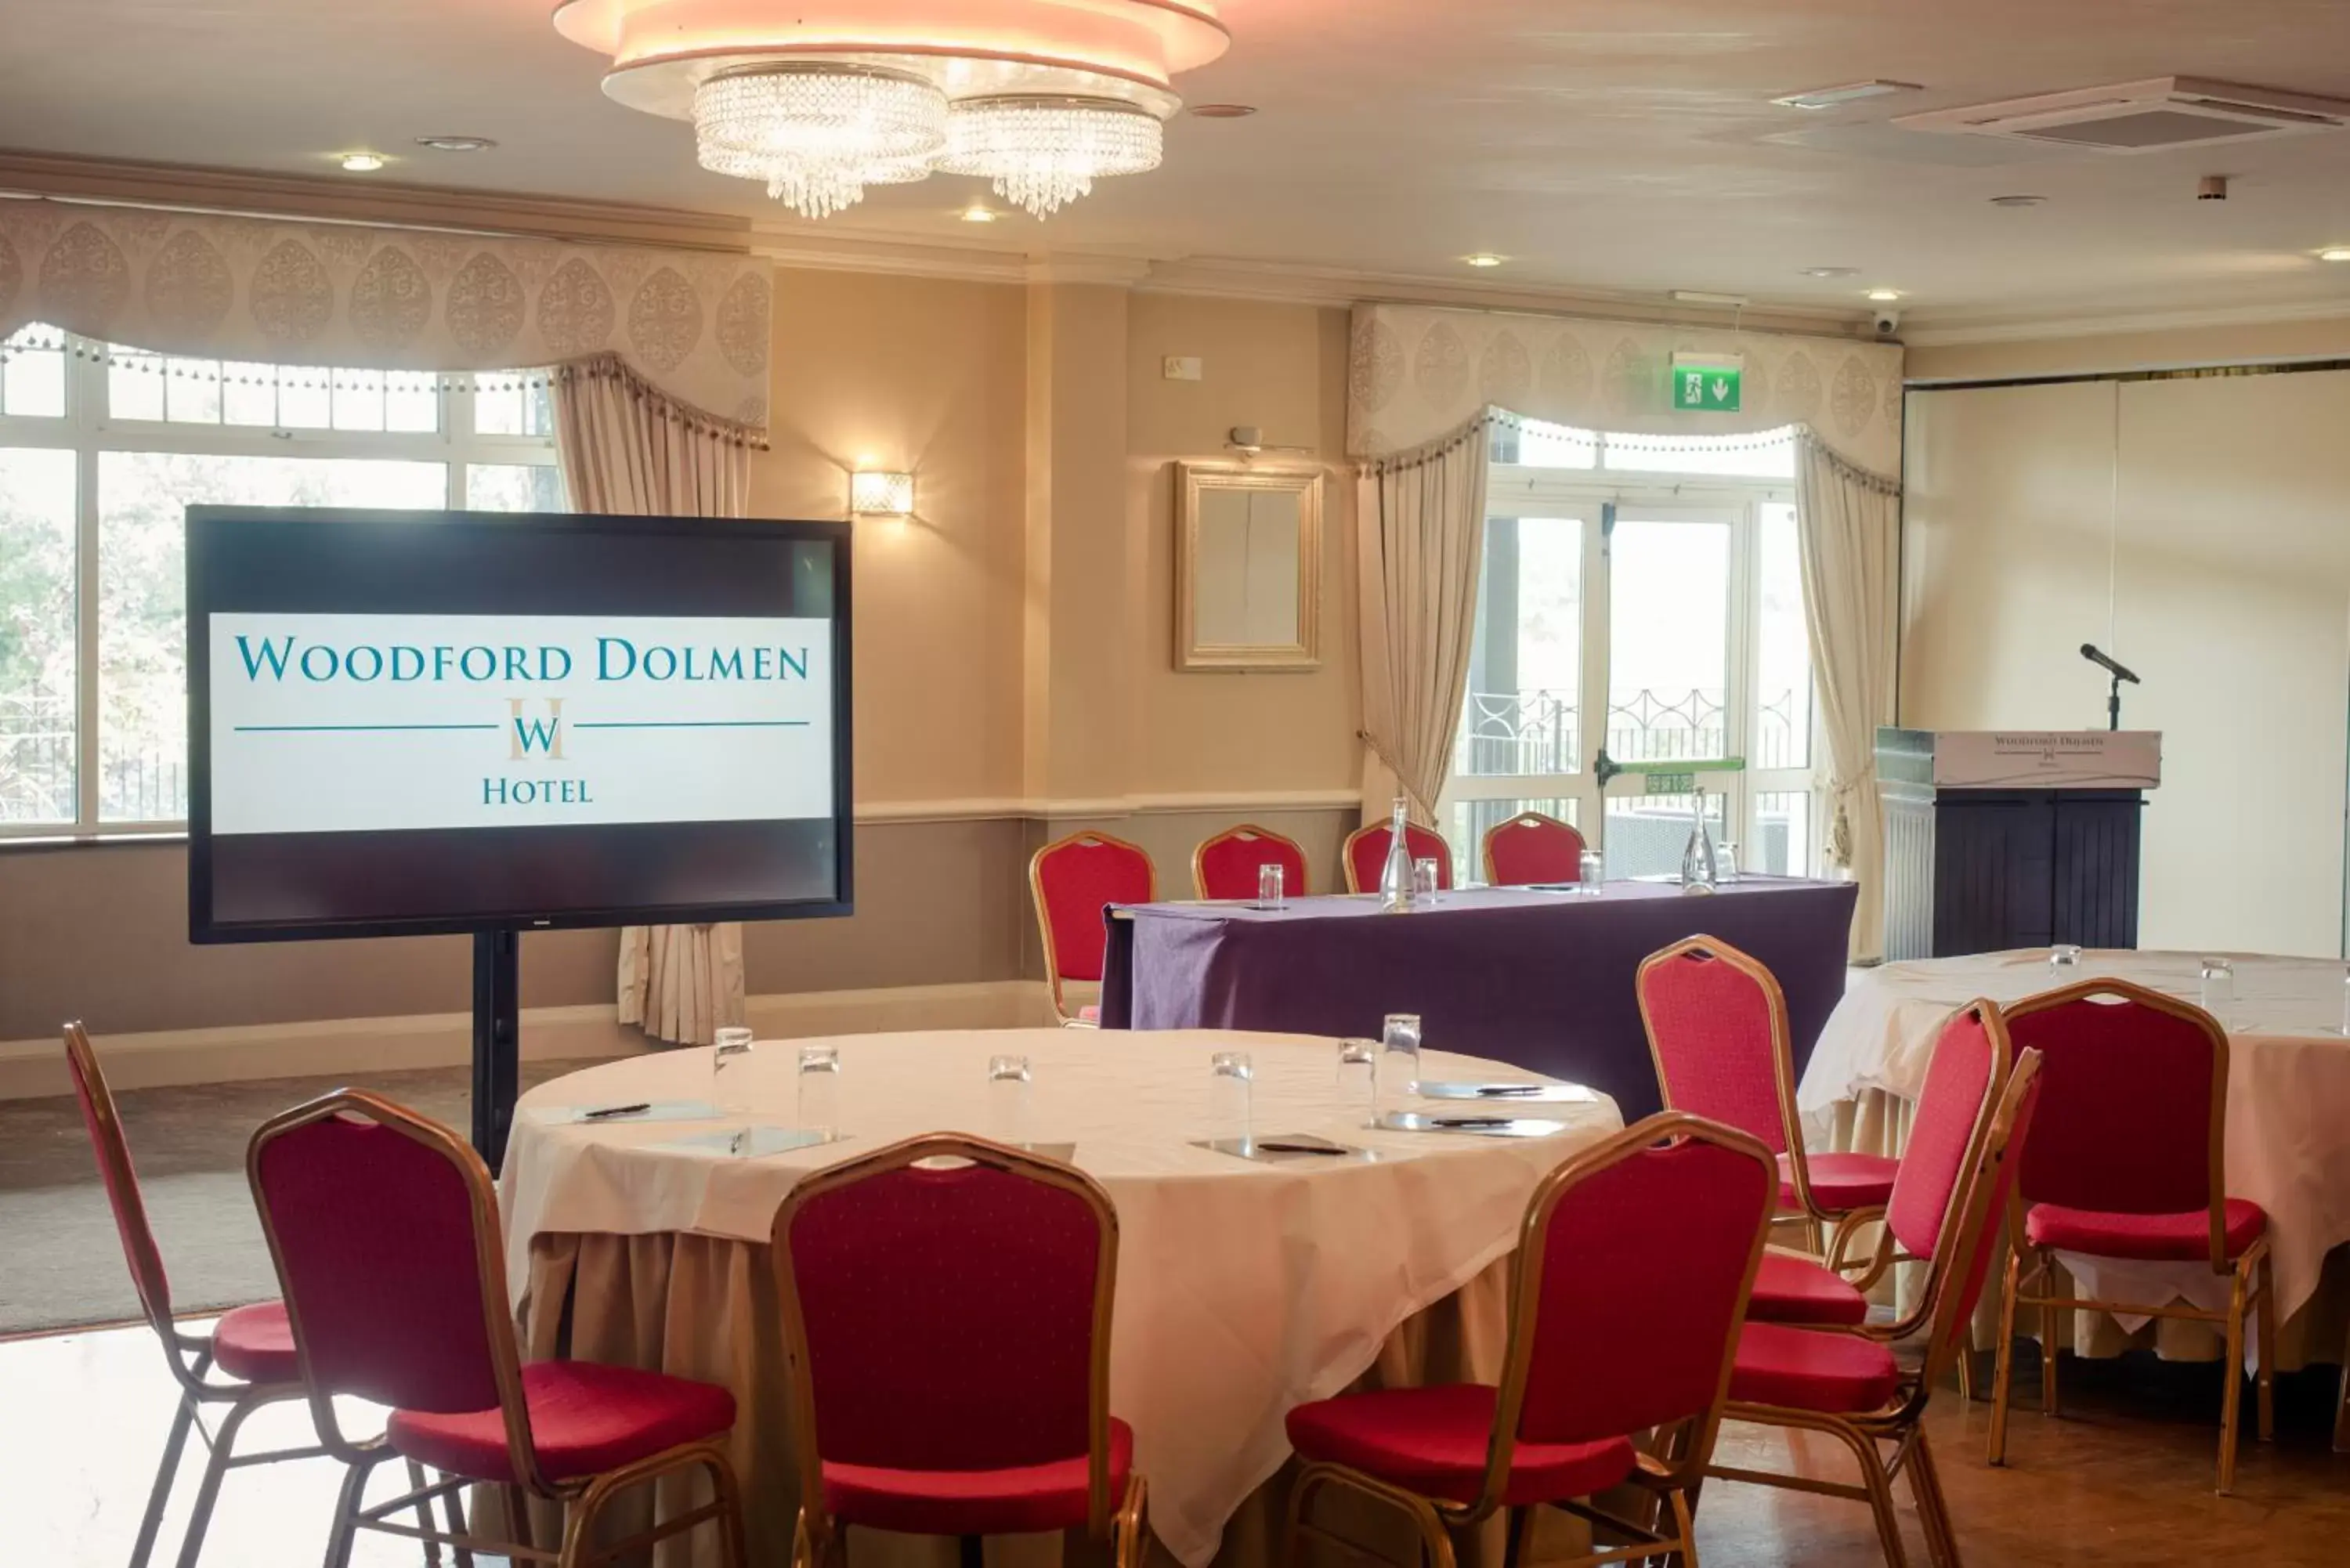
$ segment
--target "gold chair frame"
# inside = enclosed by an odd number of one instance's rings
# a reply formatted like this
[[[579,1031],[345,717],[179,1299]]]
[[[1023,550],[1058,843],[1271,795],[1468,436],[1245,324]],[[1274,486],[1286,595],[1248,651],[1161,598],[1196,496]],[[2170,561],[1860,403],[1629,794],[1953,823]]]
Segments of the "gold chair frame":
[[[326,1451],[348,1467],[338,1499],[325,1561],[328,1568],[347,1565],[358,1531],[367,1529],[425,1542],[429,1556],[446,1544],[461,1555],[480,1552],[570,1568],[618,1563],[661,1540],[714,1520],[719,1524],[726,1568],[748,1568],[739,1483],[722,1441],[710,1439],[678,1445],[613,1471],[556,1482],[542,1472],[533,1440],[507,1289],[494,1179],[477,1152],[450,1129],[370,1092],[343,1089],[290,1109],[262,1124],[247,1147],[247,1172],[274,1264],[284,1285],[285,1258],[260,1179],[259,1158],[271,1142],[301,1127],[333,1117],[364,1117],[439,1155],[457,1169],[467,1189],[486,1341],[503,1412],[510,1471],[518,1480],[500,1484],[511,1539],[499,1541],[473,1534],[463,1517],[461,1492],[477,1481],[462,1477],[413,1485],[410,1492],[371,1508],[364,1505],[365,1486],[375,1466],[394,1456],[384,1435],[357,1442],[343,1434],[328,1391],[312,1376],[296,1302],[289,1290],[286,1301],[309,1404]],[[632,1487],[698,1468],[711,1480],[712,1500],[607,1547],[594,1544],[595,1525],[614,1497]],[[560,1503],[567,1511],[561,1549],[543,1549],[529,1538],[527,1499],[533,1497]],[[431,1527],[428,1505],[438,1499],[451,1519],[446,1531]],[[390,1516],[413,1508],[425,1521],[422,1528],[393,1522]]]
[[[2218,1312],[2178,1302],[2158,1305],[2032,1292],[2054,1285],[2054,1250],[2030,1245],[2024,1231],[2025,1203],[2020,1187],[2009,1215],[2010,1246],[2002,1289],[1987,1462],[2004,1465],[2018,1308],[2037,1307],[2041,1317],[2042,1413],[2058,1413],[2058,1357],[2076,1308],[2217,1324],[2224,1331],[2228,1374],[2223,1397],[2217,1492],[2231,1493],[2240,1438],[2244,1333],[2248,1311],[2253,1314],[2261,1365],[2255,1377],[2257,1438],[2272,1441],[2274,1429],[2275,1301],[2269,1240],[2266,1231],[2235,1259],[2228,1259],[2225,1242],[2225,1124],[2229,1081],[2229,1044],[2225,1030],[2203,1009],[2121,979],[2095,978],[2024,999],[2005,1009],[2009,1020],[2103,996],[2119,998],[2189,1023],[2204,1033],[2210,1044],[2213,1077],[2209,1136],[2210,1267],[2215,1275],[2231,1279],[2229,1306]]]
[[[1031,856],[1028,867],[1028,881],[1041,940],[1042,952],[1055,1017],[1062,1027],[1095,1027],[1093,1023],[1067,1012],[1053,930],[1042,882],[1042,868],[1047,857],[1061,850],[1082,844],[1098,844],[1130,851],[1141,858],[1147,872],[1146,902],[1157,898],[1157,874],[1155,861],[1140,846],[1105,832],[1088,829],[1072,833],[1043,846]]]
[[[1560,828],[1572,835],[1584,852],[1588,852],[1589,841],[1574,824],[1538,811],[1527,810],[1490,826],[1480,837],[1480,860],[1485,882],[1493,887],[1505,886],[1496,877],[1493,846],[1494,839],[1507,829],[1544,826]]]
[[[1669,1109],[1674,1104],[1648,1005],[1647,981],[1651,970],[1690,958],[1722,962],[1757,985],[1766,1000],[1781,1133],[1787,1148],[1789,1175],[1795,1191],[1797,1207],[1774,1215],[1773,1225],[1801,1225],[1811,1252],[1840,1274],[1858,1266],[1862,1272],[1852,1283],[1865,1292],[1873,1286],[1895,1260],[1889,1231],[1883,1230],[1884,1206],[1867,1205],[1844,1210],[1825,1209],[1813,1194],[1797,1102],[1797,1079],[1793,1062],[1788,1009],[1783,988],[1768,968],[1747,953],[1712,936],[1698,933],[1648,956],[1636,973],[1636,992],[1663,1105]],[[1879,1225],[1878,1244],[1864,1263],[1855,1264],[1846,1253],[1857,1231],[1871,1222]]]
[[[1082,1533],[1087,1545],[1110,1549],[1113,1568],[1142,1568],[1148,1488],[1140,1469],[1131,1469],[1124,1494],[1112,1505],[1109,1482],[1109,1359],[1119,1234],[1115,1205],[1097,1181],[1073,1167],[979,1137],[955,1134],[919,1135],[804,1177],[788,1191],[772,1220],[770,1248],[782,1317],[800,1500],[794,1537],[792,1568],[846,1568],[846,1531],[838,1528],[826,1507],[810,1348],[788,1243],[790,1227],[809,1201],[867,1179],[930,1160],[962,1161],[995,1169],[1076,1196],[1084,1202],[1096,1220],[1098,1239],[1088,1377],[1087,1522]],[[967,1568],[978,1568],[978,1538],[963,1537],[962,1560]]]
[[[1415,1529],[1429,1568],[1456,1568],[1450,1532],[1471,1528],[1504,1511],[1510,1515],[1510,1559],[1523,1563],[1539,1509],[1548,1505],[1626,1538],[1627,1544],[1594,1550],[1545,1568],[1582,1568],[1674,1557],[1695,1565],[1694,1511],[1697,1489],[1707,1469],[1726,1403],[1737,1342],[1737,1324],[1743,1321],[1768,1232],[1768,1223],[1757,1225],[1729,1333],[1725,1336],[1715,1394],[1707,1410],[1662,1433],[1638,1454],[1635,1469],[1622,1484],[1647,1492],[1647,1520],[1627,1519],[1587,1499],[1510,1507],[1503,1502],[1531,1366],[1550,1221],[1559,1202],[1580,1183],[1668,1139],[1700,1141],[1745,1155],[1766,1168],[1770,1192],[1777,1191],[1777,1168],[1766,1148],[1750,1135],[1687,1113],[1669,1111],[1653,1116],[1572,1158],[1543,1179],[1529,1202],[1510,1265],[1510,1325],[1486,1468],[1478,1499],[1467,1504],[1425,1497],[1343,1464],[1323,1460],[1304,1466],[1291,1491],[1282,1561],[1285,1568],[1300,1568],[1300,1548],[1308,1536],[1369,1562],[1386,1563],[1376,1551],[1311,1521],[1311,1502],[1326,1487],[1353,1490],[1407,1516]]]
[[[1196,846],[1191,856],[1191,874],[1195,894],[1202,902],[1211,898],[1205,880],[1204,861],[1208,851],[1221,844],[1239,838],[1252,837],[1284,846],[1296,855],[1299,866],[1311,869],[1302,846],[1286,836],[1254,824],[1243,823],[1212,835]],[[1301,886],[1294,889],[1284,888],[1284,898],[1306,897],[1308,888]]]
[[[1984,1224],[2023,1097],[2040,1071],[2040,1055],[2028,1050],[2016,1060],[1988,1118],[1970,1141],[1970,1165],[1952,1209],[1946,1211],[1927,1306],[1913,1317],[1928,1324],[1929,1335],[1923,1365],[1903,1380],[1887,1404],[1870,1413],[1839,1414],[1731,1400],[1724,1412],[1726,1419],[1821,1433],[1842,1442],[1856,1460],[1863,1480],[1858,1486],[1797,1475],[1710,1465],[1708,1477],[1867,1502],[1872,1510],[1887,1568],[1908,1568],[1891,1484],[1907,1471],[1932,1562],[1939,1568],[1960,1568],[1960,1552],[1922,1418],[1930,1394],[1966,1351],[1964,1289],[1979,1249],[1991,1243]],[[1819,1328],[1804,1331],[1887,1339],[1889,1330]],[[1879,1450],[1887,1441],[1895,1446],[1889,1460]]]
[[[1389,831],[1391,823],[1383,820],[1364,825],[1347,835],[1341,846],[1340,860],[1347,892],[1354,894],[1378,890],[1362,888],[1357,875],[1353,854],[1355,845],[1371,834]],[[1457,867],[1453,866],[1451,846],[1433,827],[1422,823],[1409,822],[1407,828],[1417,827],[1436,836],[1442,852],[1440,864],[1443,867],[1443,881],[1457,884]]]

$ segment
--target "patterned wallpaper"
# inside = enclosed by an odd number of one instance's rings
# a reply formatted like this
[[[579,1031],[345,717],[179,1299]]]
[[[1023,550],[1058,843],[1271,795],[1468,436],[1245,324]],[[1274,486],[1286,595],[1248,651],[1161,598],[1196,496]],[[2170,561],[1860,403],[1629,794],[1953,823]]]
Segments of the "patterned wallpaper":
[[[704,412],[763,430],[766,421],[771,279],[766,263],[743,255],[324,223],[308,224],[41,201],[0,201],[0,337],[32,321],[144,349],[198,358],[452,372],[543,366],[612,349],[661,391]]]
[[[1902,350],[1898,344],[1445,307],[1376,304],[1357,306],[1352,320],[1348,452],[1357,457],[1376,457],[1421,445],[1451,433],[1491,405],[1526,417],[1590,429],[1669,435],[1734,435],[1803,423],[1853,464],[1889,479],[1900,472]],[[1744,359],[1742,407],[1737,413],[1672,412],[1667,374],[1672,354],[1681,350],[1737,353]]]

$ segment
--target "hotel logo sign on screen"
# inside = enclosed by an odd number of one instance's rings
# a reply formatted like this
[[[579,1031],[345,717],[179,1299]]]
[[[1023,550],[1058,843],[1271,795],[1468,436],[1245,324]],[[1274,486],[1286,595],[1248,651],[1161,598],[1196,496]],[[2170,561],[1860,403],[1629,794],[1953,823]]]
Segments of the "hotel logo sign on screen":
[[[831,621],[814,618],[327,615],[223,612],[209,618],[213,832],[239,834],[822,818],[833,815]]]

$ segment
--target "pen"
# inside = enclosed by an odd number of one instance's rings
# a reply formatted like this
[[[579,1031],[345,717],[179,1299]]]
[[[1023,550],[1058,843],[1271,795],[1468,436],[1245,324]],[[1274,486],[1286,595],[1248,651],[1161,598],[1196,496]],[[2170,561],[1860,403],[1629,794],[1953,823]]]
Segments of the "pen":
[[[581,1120],[597,1120],[615,1118],[650,1111],[652,1107],[648,1101],[588,1110],[582,1113]]]

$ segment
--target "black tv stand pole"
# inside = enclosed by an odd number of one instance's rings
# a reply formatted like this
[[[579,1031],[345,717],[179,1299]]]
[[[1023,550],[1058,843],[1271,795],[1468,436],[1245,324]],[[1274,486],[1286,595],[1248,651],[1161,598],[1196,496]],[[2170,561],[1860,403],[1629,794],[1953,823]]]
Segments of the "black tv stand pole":
[[[518,931],[508,929],[473,933],[472,1142],[494,1174],[500,1169],[518,1089],[519,989]]]

